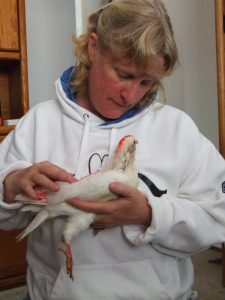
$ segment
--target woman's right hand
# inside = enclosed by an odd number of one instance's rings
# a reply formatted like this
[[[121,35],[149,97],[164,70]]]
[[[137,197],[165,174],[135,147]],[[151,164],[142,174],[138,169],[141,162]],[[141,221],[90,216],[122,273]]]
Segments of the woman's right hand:
[[[4,187],[4,201],[7,203],[13,203],[16,195],[20,193],[24,194],[34,199],[37,199],[37,191],[34,189],[38,187],[49,189],[51,191],[56,192],[60,189],[56,181],[62,181],[71,183],[76,181],[75,177],[70,173],[59,167],[47,161],[42,162],[33,164],[33,165],[27,168],[15,171],[7,175],[3,183]]]

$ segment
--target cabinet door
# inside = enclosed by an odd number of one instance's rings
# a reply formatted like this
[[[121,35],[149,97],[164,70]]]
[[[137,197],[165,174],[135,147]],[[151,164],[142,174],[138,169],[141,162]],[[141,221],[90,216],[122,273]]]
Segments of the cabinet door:
[[[10,231],[8,232],[0,230],[0,238],[1,242],[0,253],[0,290],[18,285],[25,284],[26,268],[26,255],[25,257],[26,249],[26,239],[19,243],[16,243],[16,236],[22,231],[16,230]]]
[[[0,0],[0,50],[17,51],[19,50],[19,36],[18,23],[17,4],[17,0]]]

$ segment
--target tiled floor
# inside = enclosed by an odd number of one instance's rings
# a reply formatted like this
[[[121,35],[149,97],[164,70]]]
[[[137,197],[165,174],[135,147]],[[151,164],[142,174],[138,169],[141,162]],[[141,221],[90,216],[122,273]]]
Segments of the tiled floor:
[[[27,290],[26,286],[21,286],[23,287],[18,287],[13,289],[7,290],[0,292],[0,300],[24,300],[22,299],[26,296]]]
[[[216,260],[221,257],[221,252],[216,251],[211,249],[204,252],[193,257],[193,260],[195,272],[195,287],[198,292],[198,296],[199,296],[197,300],[225,300],[225,289],[222,285],[222,268],[221,264],[213,263],[209,263],[209,261]]]

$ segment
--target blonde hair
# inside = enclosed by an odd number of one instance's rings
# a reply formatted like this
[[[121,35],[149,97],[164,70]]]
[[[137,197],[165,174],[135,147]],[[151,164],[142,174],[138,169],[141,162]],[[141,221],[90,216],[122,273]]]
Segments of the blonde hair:
[[[101,52],[112,55],[113,57],[132,61],[140,67],[146,72],[150,71],[157,55],[161,55],[164,59],[164,71],[161,77],[165,76],[171,73],[175,66],[178,58],[176,44],[174,40],[173,32],[171,22],[164,5],[160,0],[115,0],[89,16],[86,33],[74,39],[75,45],[75,55],[77,59],[76,72],[75,78],[73,84],[75,92],[80,91],[81,92],[86,89],[89,71],[91,64],[88,53],[88,39],[91,33],[97,33],[99,45]],[[147,105],[153,101],[157,91],[164,88],[159,80],[151,85],[149,91],[139,103],[139,106]]]

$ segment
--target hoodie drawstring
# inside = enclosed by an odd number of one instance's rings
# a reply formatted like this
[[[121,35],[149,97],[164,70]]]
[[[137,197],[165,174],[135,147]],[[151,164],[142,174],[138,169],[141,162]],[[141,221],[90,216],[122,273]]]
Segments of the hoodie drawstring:
[[[86,164],[85,160],[89,158],[86,155],[88,151],[89,136],[90,126],[90,121],[88,113],[83,115],[84,123],[81,144],[79,151],[78,158],[78,163],[75,176],[78,179],[84,176],[84,169]],[[103,169],[107,169],[111,167],[110,164],[114,156],[115,150],[117,146],[117,142],[116,138],[117,132],[117,128],[111,128],[110,132],[107,138],[109,139],[109,144],[108,148],[105,149],[106,151],[107,160],[103,167],[103,165],[102,164]]]
[[[84,114],[83,116],[84,122],[84,127],[82,139],[79,154],[78,159],[78,163],[76,173],[76,178],[80,178],[82,176],[82,172],[83,172],[81,167],[82,161],[82,155],[87,147],[88,140],[89,126],[89,116],[88,114]]]
[[[110,168],[111,167],[110,162],[112,162],[113,156],[114,156],[115,150],[117,146],[116,139],[117,130],[116,128],[112,128],[110,134],[110,139],[108,155],[107,164],[106,163],[107,168]]]

